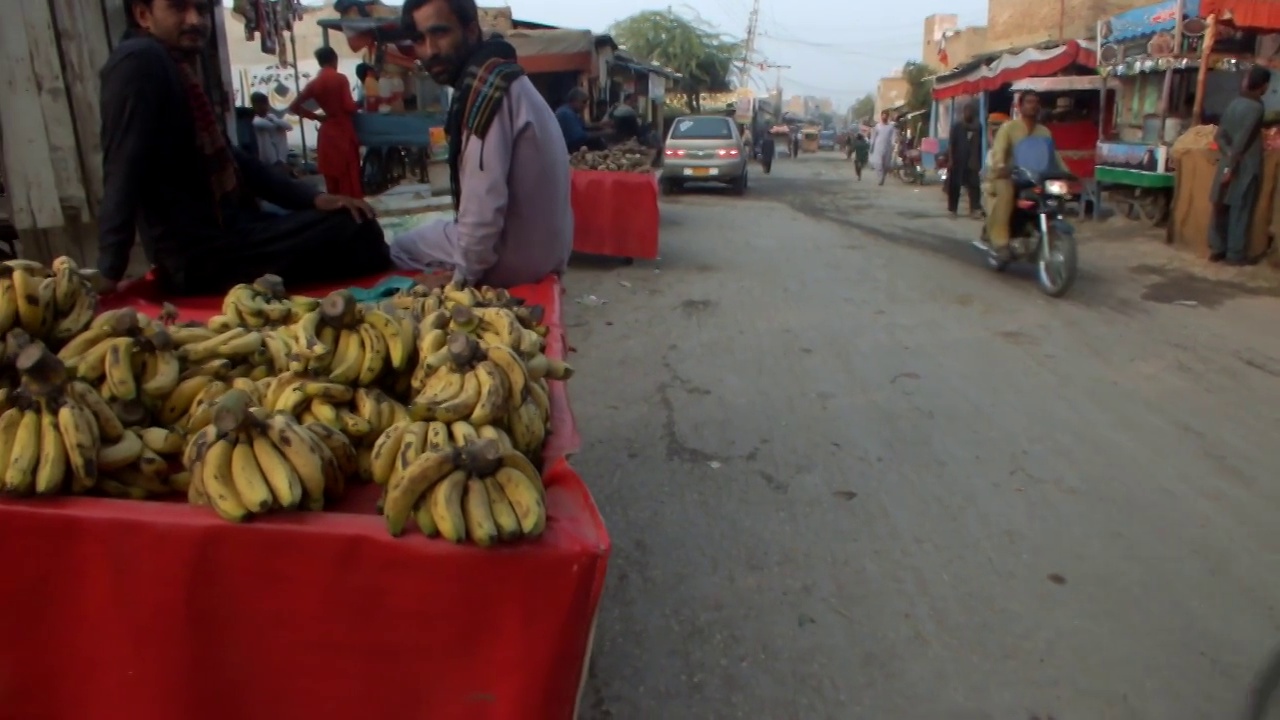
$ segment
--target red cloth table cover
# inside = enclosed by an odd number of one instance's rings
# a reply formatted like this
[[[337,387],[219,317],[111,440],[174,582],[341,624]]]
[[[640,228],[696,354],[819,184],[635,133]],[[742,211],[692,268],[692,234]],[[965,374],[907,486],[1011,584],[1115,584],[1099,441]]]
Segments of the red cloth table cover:
[[[575,221],[573,247],[575,252],[617,257],[652,260],[659,257],[659,213],[657,177],[651,173],[640,173],[572,170],[571,197]]]
[[[280,514],[237,526],[183,502],[145,502],[92,498],[0,500],[0,544],[7,548],[4,613],[0,613],[0,720],[94,719],[125,720],[283,720],[289,718],[571,719],[611,548],[607,532],[582,478],[562,458],[550,460],[545,474],[549,519],[546,534],[538,540],[490,551],[412,535],[391,539],[375,509],[377,487],[356,485],[337,507],[322,513]],[[519,293],[546,306],[552,328],[559,328],[558,286],[549,281]],[[552,333],[551,353],[561,354],[563,331]]]

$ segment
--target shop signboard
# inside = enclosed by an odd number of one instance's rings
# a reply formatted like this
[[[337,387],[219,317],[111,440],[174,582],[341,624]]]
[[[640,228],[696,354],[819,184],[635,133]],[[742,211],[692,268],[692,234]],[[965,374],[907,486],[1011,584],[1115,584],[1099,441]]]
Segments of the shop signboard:
[[[1103,43],[1115,43],[1155,35],[1156,33],[1173,31],[1179,21],[1178,10],[1181,5],[1183,17],[1200,17],[1200,0],[1163,0],[1162,2],[1126,11],[1108,18],[1102,22],[1100,38]]]
[[[665,97],[665,90],[666,78],[656,73],[650,73],[648,76],[648,95],[651,101],[661,104]]]
[[[1103,141],[1096,144],[1096,167],[1147,173],[1163,173],[1167,171],[1167,149],[1157,145],[1108,141]]]

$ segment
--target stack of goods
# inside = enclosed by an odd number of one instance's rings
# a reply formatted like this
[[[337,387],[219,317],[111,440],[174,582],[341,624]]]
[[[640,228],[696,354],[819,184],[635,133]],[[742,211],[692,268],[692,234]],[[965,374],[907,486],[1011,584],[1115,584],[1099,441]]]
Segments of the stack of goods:
[[[1217,125],[1198,125],[1191,128],[1181,135],[1173,144],[1170,151],[1170,158],[1173,163],[1190,152],[1217,149],[1214,137],[1218,129]]]
[[[378,304],[360,303],[346,290],[320,298],[288,295],[278,277],[268,276],[228,291],[220,314],[206,323],[176,324],[172,307],[151,319],[128,307],[98,314],[90,278],[62,258],[51,269],[21,260],[0,265],[0,325],[6,332],[0,354],[0,462],[4,463],[2,489],[12,495],[69,493],[140,499],[182,495],[232,521],[284,510],[321,510],[343,496],[347,482],[375,482],[383,489],[380,507],[391,535],[400,535],[411,520],[428,536],[486,546],[541,534],[547,519],[538,467],[550,422],[549,382],[569,379],[573,368],[546,355],[542,308],[525,306],[504,290],[456,286],[434,289],[418,286]]]
[[[631,140],[602,151],[593,151],[584,147],[570,155],[570,166],[576,169],[616,172],[643,173],[651,172],[656,155],[655,151]]]

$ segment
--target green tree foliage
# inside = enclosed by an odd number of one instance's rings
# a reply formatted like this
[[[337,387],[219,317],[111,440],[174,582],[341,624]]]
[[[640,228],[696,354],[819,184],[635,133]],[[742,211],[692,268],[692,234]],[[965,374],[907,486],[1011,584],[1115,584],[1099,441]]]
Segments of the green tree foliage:
[[[743,59],[743,44],[717,31],[696,15],[685,16],[669,8],[665,10],[642,11],[617,22],[610,29],[610,33],[617,43],[631,54],[671,69],[684,76],[677,82],[676,90],[686,95],[690,113],[701,111],[699,99],[700,93],[728,91],[732,88],[730,77],[736,63]]]
[[[907,80],[909,91],[906,104],[909,112],[929,109],[932,105],[932,99],[933,81],[931,77],[936,72],[923,63],[915,61],[909,61],[903,65],[903,77]]]
[[[871,93],[867,93],[855,102],[852,108],[853,112],[853,117],[860,122],[870,122],[875,112],[875,96]]]

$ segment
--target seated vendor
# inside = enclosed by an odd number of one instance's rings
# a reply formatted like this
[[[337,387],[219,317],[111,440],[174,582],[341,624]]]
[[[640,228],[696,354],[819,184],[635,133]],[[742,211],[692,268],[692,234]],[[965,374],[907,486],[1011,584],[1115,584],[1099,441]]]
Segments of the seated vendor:
[[[210,38],[212,3],[207,0],[126,0],[129,36],[116,46],[101,73],[102,135],[105,191],[100,214],[99,268],[105,279],[118,284],[125,275],[136,232],[141,238],[146,255],[166,292],[179,295],[217,294],[267,273],[279,275],[291,287],[364,276],[389,269],[389,253],[382,231],[367,202],[321,192],[310,184],[275,173],[228,141],[218,114],[203,87],[197,64]],[[270,216],[260,210],[259,199],[292,212]]]
[[[572,248],[573,216],[570,201],[570,170],[561,133],[553,113],[517,62],[515,49],[503,40],[483,40],[475,0],[405,0],[402,17],[414,38],[415,51],[420,63],[438,84],[455,89],[446,124],[455,219],[432,222],[394,238],[390,252],[397,267],[431,273],[436,277],[503,287],[532,283],[564,271]]]
[[[559,107],[555,113],[568,153],[573,153],[585,147],[591,150],[602,150],[606,147],[603,139],[583,120],[582,116],[588,100],[588,94],[580,88],[575,88],[569,92],[564,104]]]

